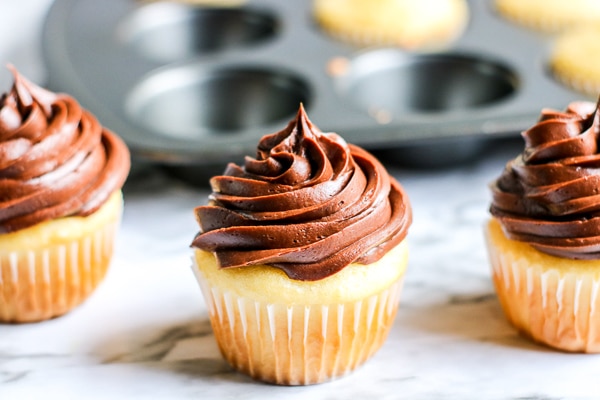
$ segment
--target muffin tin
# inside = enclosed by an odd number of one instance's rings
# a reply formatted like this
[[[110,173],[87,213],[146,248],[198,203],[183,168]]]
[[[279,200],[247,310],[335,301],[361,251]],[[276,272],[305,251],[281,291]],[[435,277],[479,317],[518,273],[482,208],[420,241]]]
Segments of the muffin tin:
[[[449,48],[437,53],[413,53],[394,48],[359,48],[339,42],[320,30],[311,17],[311,1],[252,0],[233,8],[213,9],[176,1],[90,0],[56,0],[49,11],[44,30],[44,49],[51,89],[71,93],[106,125],[124,138],[136,159],[166,165],[193,181],[209,166],[240,160],[243,155],[253,155],[260,136],[282,129],[303,103],[312,121],[324,131],[337,131],[348,141],[375,151],[382,150],[395,161],[426,165],[449,164],[477,155],[491,139],[513,136],[534,122],[542,107],[564,108],[568,102],[584,97],[558,84],[545,70],[551,38],[516,26],[495,14],[491,1],[470,0],[470,21],[463,35]]]

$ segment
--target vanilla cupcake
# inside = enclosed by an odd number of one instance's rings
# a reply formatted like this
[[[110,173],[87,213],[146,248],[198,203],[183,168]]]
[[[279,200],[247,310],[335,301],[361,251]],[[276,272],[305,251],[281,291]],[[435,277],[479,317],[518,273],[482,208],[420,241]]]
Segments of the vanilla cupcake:
[[[495,0],[495,8],[501,16],[515,23],[528,28],[543,32],[555,32],[587,24],[596,24],[600,22],[600,3],[596,0],[572,0],[568,1],[562,0]]]
[[[501,304],[508,319],[519,331],[537,341],[561,350],[575,352],[600,352],[600,186],[598,140],[600,125],[598,107],[588,102],[574,102],[563,112],[544,109],[539,120],[532,128],[523,132],[526,145],[523,153],[508,163],[502,174],[491,186],[493,197],[490,210],[492,217],[486,229],[487,242],[495,287]]]
[[[563,33],[557,37],[552,47],[549,64],[551,72],[555,79],[571,89],[594,98],[600,93],[600,59],[597,55],[600,51],[600,24],[579,27]],[[600,6],[600,2],[596,3]]]
[[[100,125],[96,119],[70,96],[48,92],[28,81],[13,68],[14,84],[11,90],[0,98],[0,322],[30,322],[48,319],[65,313],[85,300],[103,278],[109,265],[113,247],[113,238],[121,216],[122,200],[120,189],[129,171],[129,153],[124,143],[115,135]]]
[[[411,50],[435,50],[446,47],[463,33],[468,21],[468,6],[466,0],[313,0],[313,14],[318,25],[330,35],[338,39],[357,45],[386,45],[397,46]]]
[[[374,157],[361,148],[348,144],[337,134],[320,132],[310,121],[301,106],[295,119],[282,131],[264,137],[259,141],[256,159],[247,157],[244,166],[230,164],[223,175],[211,178],[212,192],[207,206],[200,206],[195,210],[201,231],[193,241],[195,271],[207,303],[216,340],[223,355],[234,368],[256,379],[281,385],[304,385],[322,382],[348,373],[371,357],[385,341],[396,314],[407,258],[406,234],[411,221],[411,210],[406,193]]]

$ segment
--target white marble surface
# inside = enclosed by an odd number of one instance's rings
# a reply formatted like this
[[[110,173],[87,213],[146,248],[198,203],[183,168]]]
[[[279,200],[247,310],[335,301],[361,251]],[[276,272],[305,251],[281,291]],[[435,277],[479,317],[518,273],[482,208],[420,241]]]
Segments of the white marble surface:
[[[208,321],[206,308],[190,268],[189,244],[197,229],[191,210],[206,199],[207,191],[187,186],[155,170],[129,180],[125,189],[125,212],[113,263],[105,281],[87,302],[67,315],[44,323],[0,326],[0,399],[265,399],[363,399],[575,399],[600,397],[600,356],[567,354],[546,349],[521,337],[505,322],[493,291],[482,236],[482,225],[486,218],[489,199],[487,183],[499,173],[505,161],[521,148],[514,145],[497,146],[481,159],[469,165],[440,171],[423,171],[392,168],[412,199],[415,219],[408,238],[412,251],[398,318],[385,345],[369,362],[347,377],[310,387],[278,387],[255,382],[232,371],[219,355]],[[44,75],[36,29],[50,0],[0,0],[0,63],[12,62],[34,80],[42,82]],[[2,91],[7,90],[11,78],[3,70],[0,75]]]

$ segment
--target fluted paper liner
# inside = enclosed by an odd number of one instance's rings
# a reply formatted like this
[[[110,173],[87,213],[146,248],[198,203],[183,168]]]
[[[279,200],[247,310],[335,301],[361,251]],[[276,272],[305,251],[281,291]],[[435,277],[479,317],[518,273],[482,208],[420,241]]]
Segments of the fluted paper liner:
[[[564,351],[596,353],[600,351],[600,282],[590,271],[562,271],[546,268],[539,264],[533,263],[525,257],[517,257],[508,252],[502,252],[488,239],[488,249],[492,270],[493,281],[503,310],[508,320],[521,332],[539,342]]]
[[[0,252],[0,321],[9,322],[30,322],[43,320],[64,314],[79,304],[88,297],[105,275],[113,252],[113,240],[118,223],[111,222],[100,229],[69,242],[38,249],[7,252]]]
[[[364,362],[376,352],[386,339],[397,311],[403,279],[401,278],[379,293],[359,301],[343,304],[321,305],[296,305],[270,304],[239,296],[232,292],[211,286],[195,264],[193,269],[200,285],[209,310],[211,324],[220,350],[226,360],[236,369],[258,380],[285,385],[303,385],[319,383],[348,373]]]

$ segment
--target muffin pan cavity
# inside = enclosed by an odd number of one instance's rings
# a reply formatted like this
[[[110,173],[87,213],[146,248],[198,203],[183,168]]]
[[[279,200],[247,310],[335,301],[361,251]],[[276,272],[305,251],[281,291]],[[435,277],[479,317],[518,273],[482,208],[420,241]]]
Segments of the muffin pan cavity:
[[[423,55],[415,56],[388,49],[368,52],[354,59],[347,72],[338,79],[341,95],[350,98],[359,107],[377,116],[379,120],[391,119],[409,113],[427,112],[440,113],[456,110],[467,110],[501,101],[514,94],[518,88],[518,80],[516,74],[507,67],[483,58],[473,56],[446,54]]]
[[[261,136],[283,129],[303,102],[312,121],[324,131],[336,131],[348,141],[374,151],[385,151],[387,160],[421,166],[449,165],[474,158],[498,138],[515,137],[535,121],[543,107],[562,109],[572,100],[581,100],[584,96],[560,85],[544,69],[553,38],[518,27],[494,13],[491,1],[469,0],[470,21],[463,35],[444,51],[424,53],[409,52],[396,48],[359,48],[340,42],[324,33],[312,18],[310,0],[248,0],[239,7],[215,8],[166,1],[104,0],[55,0],[47,17],[43,37],[50,89],[69,92],[99,117],[103,124],[124,137],[135,159],[156,163],[196,176],[194,172],[253,154]]]
[[[144,6],[127,16],[117,29],[123,41],[142,56],[161,62],[172,62],[207,53],[223,51],[232,48],[256,45],[274,38],[278,27],[277,19],[272,13],[258,10],[231,8],[217,9],[196,7],[187,4],[158,2]]]
[[[309,88],[301,79],[285,71],[247,66],[224,66],[219,68],[206,70],[199,68],[195,65],[187,65],[165,70],[146,78],[133,89],[126,100],[125,108],[130,119],[159,135],[188,138],[192,140],[224,134],[239,134],[251,128],[261,127],[273,123],[286,124],[285,119],[296,112],[300,103],[310,104]]]

